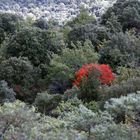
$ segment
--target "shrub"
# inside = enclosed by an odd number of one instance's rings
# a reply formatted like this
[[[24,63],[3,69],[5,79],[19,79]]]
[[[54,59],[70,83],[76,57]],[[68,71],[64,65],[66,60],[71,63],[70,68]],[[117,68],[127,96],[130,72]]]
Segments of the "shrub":
[[[33,24],[33,26],[37,27],[41,29],[45,29],[48,30],[49,28],[48,22],[46,20],[42,19],[40,19],[36,20]]]
[[[102,21],[103,24],[107,24],[105,23],[110,19],[112,14],[114,14],[117,18],[117,19],[121,24],[124,31],[129,30],[127,29],[135,28],[139,29],[140,28],[139,24],[140,26],[140,2],[137,0],[117,0],[117,1],[113,6],[112,8],[111,6],[103,16]]]
[[[72,88],[66,90],[63,95],[63,99],[65,100],[72,99],[76,97],[77,98],[80,94],[80,90],[77,86],[73,86]]]
[[[16,93],[12,90],[14,89],[9,88],[7,82],[5,81],[0,81],[0,104],[2,104],[6,102],[13,102],[17,99],[15,97]]]
[[[105,26],[109,31],[111,33],[122,32],[122,26],[120,22],[118,22],[118,20],[117,15],[116,17],[113,13],[109,16],[111,17],[106,21]]]
[[[112,124],[113,122],[112,117],[106,112],[95,113],[88,109],[83,105],[81,105],[83,104],[79,105],[79,107],[76,107],[78,108],[70,112],[66,113],[59,117],[59,118],[64,120],[67,121],[68,125],[74,129],[76,129],[80,131],[85,131],[89,133],[93,131],[91,130],[97,127],[95,126],[99,127],[97,126],[101,124],[107,126],[108,124]]]
[[[92,101],[88,103],[87,102],[84,104],[86,108],[87,107],[90,111],[91,110],[94,112],[98,112],[100,110],[100,106],[99,106],[98,102],[94,101]]]
[[[134,94],[130,94],[126,96],[121,96],[121,97],[117,99],[118,98],[113,98],[106,102],[104,106],[107,111],[116,119],[116,121],[122,122],[123,120],[123,122],[130,121],[131,123],[135,123],[136,125],[136,121],[138,124],[140,120],[139,116],[140,110],[139,101],[140,103],[140,92],[136,92],[139,94],[132,93]]]
[[[123,81],[125,81],[131,78],[135,78],[140,77],[140,67],[133,68],[119,67],[118,67],[116,71],[117,75],[114,81],[114,84],[118,83],[116,84],[118,84],[122,82]]]
[[[67,25],[73,28],[76,27],[87,24],[87,23],[90,24],[88,23],[96,24],[96,18],[95,20],[94,16],[90,15],[89,14],[87,10],[85,8],[81,7],[79,15],[76,16],[73,20],[69,21],[66,25]]]
[[[28,106],[24,103],[17,101],[15,103],[11,104],[12,103],[7,103],[2,106],[0,106],[0,131],[0,139],[11,139],[9,140],[19,139],[42,140],[52,140],[60,140],[64,139],[65,140],[70,139],[75,140],[79,139],[86,140],[87,138],[86,134],[85,133],[81,133],[73,129],[67,129],[67,124],[65,121],[53,118],[46,116],[44,116],[38,113],[36,113],[35,107],[30,107]]]
[[[12,139],[10,140],[19,139],[44,140],[48,139],[49,140],[59,140],[64,139],[64,140],[68,139],[77,140],[85,140],[89,139],[90,140],[94,139],[101,140],[111,140],[112,138],[116,140],[121,140],[123,137],[123,140],[129,140],[133,139],[138,140],[139,138],[138,129],[131,125],[127,124],[116,124],[111,116],[108,112],[102,112],[100,111],[95,113],[88,109],[84,106],[81,104],[77,105],[72,101],[74,104],[75,108],[70,111],[68,111],[64,109],[64,113],[60,115],[57,119],[42,115],[41,114],[36,112],[35,107],[30,107],[28,106],[24,103],[17,101],[13,103],[6,103],[2,106],[0,106],[0,127],[0,138],[3,139]]]
[[[42,93],[38,93],[36,98],[34,104],[38,109],[39,111],[45,114],[51,114],[51,111],[57,107],[59,103],[62,99],[61,95],[57,94],[53,94],[53,95],[46,93],[48,92],[44,92]]]
[[[78,108],[80,104],[83,104],[81,100],[80,100],[76,97],[69,99],[65,101],[61,101],[57,107],[55,108],[57,109],[52,110],[52,114],[58,117],[58,116],[62,116],[66,113],[71,112],[77,109],[77,106]]]
[[[93,46],[95,46],[96,50],[98,51],[98,50],[102,44],[103,44],[104,40],[108,40],[109,39],[109,35],[108,30],[107,28],[103,26],[90,24],[85,24],[87,25],[81,25],[83,26],[76,27],[68,33],[69,47],[71,47],[71,42],[75,43],[74,44],[78,41],[81,41],[82,43],[86,41],[86,40],[90,40],[91,41]]]
[[[2,61],[2,63],[0,65],[0,79],[2,80],[6,80],[10,85],[13,84],[19,84],[23,81],[25,80],[23,79],[29,80],[31,76],[32,70],[33,72],[33,67],[30,62],[27,58],[19,58],[13,57],[11,58],[10,58],[6,60]]]
[[[87,132],[89,140],[97,139],[98,140],[111,140],[112,138],[116,140],[129,140],[134,139],[138,140],[139,138],[139,136],[138,129],[133,127],[132,125],[126,124],[117,124],[112,120],[114,119],[107,111],[103,112],[99,112],[101,111],[95,113],[88,109],[82,105],[78,105],[80,106],[73,110],[71,112],[65,113],[61,116],[59,118],[66,121],[68,123],[68,127],[69,126],[80,131],[84,131]]]
[[[102,125],[98,127],[97,127],[94,129],[93,130],[92,136],[93,135],[93,138],[92,137],[91,138],[92,140],[94,137],[94,139],[101,140],[113,140],[111,139],[116,140],[133,140],[131,139],[139,140],[139,134],[138,129],[132,128],[134,127],[126,124],[124,125],[120,124],[116,125],[118,124],[112,124],[107,126],[102,126]]]
[[[35,66],[37,66],[41,64],[41,63],[45,64],[49,64],[51,57],[52,52],[57,53],[59,53],[63,44],[63,42],[60,35],[55,32],[51,31],[42,30],[38,28],[33,28],[29,27],[31,28],[24,28],[15,34],[9,41],[5,46],[7,51],[6,52],[6,58],[13,57],[28,57],[28,58],[32,63]]]
[[[53,58],[50,63],[50,67],[48,71],[49,75],[48,74],[48,79],[50,79],[51,84],[49,90],[54,93],[57,92],[62,93],[69,87],[71,87],[71,82],[74,78],[74,75],[75,71],[79,69],[84,63],[88,63],[95,62],[98,60],[98,55],[95,51],[93,47],[89,41],[86,41],[83,46],[79,41],[76,46],[74,44],[73,48],[74,47],[73,49],[65,48],[63,49],[61,54],[59,55],[53,55]]]
[[[78,86],[80,83],[83,77],[86,76],[86,78],[90,77],[88,75],[88,71],[93,71],[94,76],[99,79],[99,81],[103,84],[110,84],[114,79],[114,77],[110,67],[109,66],[104,64],[100,65],[99,64],[89,63],[91,64],[86,64],[81,67],[75,74],[76,79],[73,84]]]
[[[0,65],[0,79],[3,80],[7,81],[8,85],[13,88],[13,90],[17,93],[16,97],[19,99],[27,101],[31,101],[35,98],[36,92],[40,89],[37,89],[38,82],[40,75],[40,71],[33,67],[29,60],[26,58],[19,58],[13,57],[3,61],[2,62]]]
[[[124,96],[130,93],[136,92],[136,91],[140,90],[140,78],[138,77],[136,78],[131,78],[126,81],[122,81],[121,83],[109,86],[104,86],[103,88],[103,86],[98,90],[99,100],[102,102],[109,100],[111,98],[119,98],[120,96]]]
[[[109,64],[114,70],[118,66],[135,67],[139,65],[139,55],[140,57],[139,50],[139,41],[140,41],[139,37],[136,37],[134,33],[128,32],[124,33],[120,32],[120,33],[113,34],[110,38],[110,40],[109,40],[104,43],[104,47],[100,49],[100,56],[101,56],[99,60],[100,63],[104,63]]]
[[[94,101],[98,100],[98,90],[101,84],[99,80],[97,78],[97,76],[96,76],[94,71],[89,71],[88,74],[88,79],[84,76],[82,79],[82,80],[79,86],[80,94],[78,94],[78,98],[79,98],[87,102],[89,102],[93,100],[96,100]]]
[[[18,29],[19,30],[23,23],[23,20],[20,16],[8,13],[0,13],[0,32],[1,30],[0,35],[1,33],[0,40],[0,44],[3,42],[6,36],[7,35],[15,33]]]
[[[79,87],[79,92],[76,93],[78,93],[77,96],[79,98],[86,101],[99,100],[98,97],[99,97],[98,92],[101,85],[102,84],[111,84],[111,83],[114,79],[113,73],[108,65],[102,65],[91,63],[92,64],[87,64],[82,66],[75,74],[76,79],[73,83],[73,85],[75,85]]]

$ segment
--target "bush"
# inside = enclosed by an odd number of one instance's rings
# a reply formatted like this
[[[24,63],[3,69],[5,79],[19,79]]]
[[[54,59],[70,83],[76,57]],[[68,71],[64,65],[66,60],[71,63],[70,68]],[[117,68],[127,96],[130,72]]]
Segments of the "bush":
[[[80,131],[83,131],[87,132],[89,140],[97,139],[98,140],[111,140],[112,138],[116,140],[129,140],[134,139],[138,140],[139,139],[139,135],[138,130],[140,129],[135,128],[131,125],[127,124],[117,124],[112,120],[114,119],[107,111],[101,112],[100,111],[95,113],[83,106],[84,105],[79,105],[76,110],[76,108],[70,112],[66,113],[63,113],[63,115],[59,117],[60,119],[64,120],[68,123],[68,127],[69,126]]]
[[[24,28],[15,34],[9,41],[5,47],[6,47],[6,58],[13,57],[28,57],[28,58],[32,63],[35,66],[37,66],[41,64],[41,63],[45,64],[49,64],[51,57],[52,52],[57,53],[59,53],[63,45],[61,37],[62,36],[56,33],[57,32],[42,30],[38,28],[33,28],[29,27],[31,28]]]
[[[133,128],[133,126],[130,126],[126,124],[125,125],[119,124],[120,125],[113,124],[106,126],[102,126],[102,125],[94,129],[92,134],[94,139],[101,140],[113,140],[111,139],[116,140],[133,140],[131,139],[139,140],[139,134],[138,129]],[[92,137],[91,138],[92,140]]]
[[[118,67],[116,71],[117,75],[113,83],[116,84],[117,83],[118,84],[122,82],[123,81],[125,81],[131,78],[136,78],[140,77],[140,67],[133,68],[119,67]]]
[[[124,33],[120,32],[120,33],[113,34],[110,38],[110,40],[106,41],[103,48],[100,51],[100,57],[101,55],[99,62],[105,64],[103,63],[108,64],[114,69],[116,69],[117,65],[118,66],[135,67],[139,65],[140,59],[139,61],[140,56],[139,52],[139,41],[140,41],[139,37],[136,37],[134,33],[128,32]]]
[[[48,22],[46,20],[42,19],[40,19],[36,20],[33,24],[33,26],[37,27],[41,29],[45,29],[48,30],[49,28]]]
[[[122,26],[120,22],[118,22],[118,20],[117,16],[116,16],[112,13],[110,16],[110,17],[106,22],[104,26],[107,28],[110,33],[122,32]]]
[[[118,100],[117,98],[113,98],[106,102],[104,106],[107,111],[114,117],[117,122],[119,121],[120,122],[125,122],[129,123],[127,121],[131,122],[132,123],[136,123],[134,124],[138,123],[139,125],[140,121],[140,116],[139,118],[140,108],[139,104],[140,100],[140,92],[136,92],[139,94],[132,93],[134,94],[130,94],[127,96],[121,96]]]
[[[0,35],[1,33],[0,40],[0,44],[3,42],[6,36],[7,33],[7,35],[15,33],[18,29],[19,30],[23,23],[23,20],[20,16],[8,13],[0,13],[0,32],[1,30]]]
[[[92,101],[88,103],[87,102],[84,104],[86,108],[87,107],[90,111],[91,110],[94,112],[98,112],[100,110],[100,106],[99,106],[98,102],[94,101]]]
[[[80,104],[83,104],[81,100],[80,100],[76,97],[69,99],[65,101],[61,101],[59,104],[56,108],[57,109],[52,110],[52,114],[58,117],[58,116],[62,116],[66,113],[72,112],[73,111],[77,109],[77,106],[78,108]]]
[[[108,65],[102,65],[90,63],[90,64],[83,65],[75,74],[76,79],[73,84],[79,87],[79,90],[80,94],[78,94],[78,97],[83,100],[89,101],[96,100],[97,102],[98,98],[98,91],[101,85],[102,84],[106,84],[104,85],[110,84],[114,79],[113,73]]]
[[[72,20],[67,23],[66,25],[71,27],[72,28],[87,24],[87,23],[90,24],[88,23],[96,24],[96,18],[95,20],[94,16],[90,15],[89,14],[87,10],[82,7],[81,6],[80,13],[80,14]]]
[[[74,75],[75,71],[79,69],[83,64],[88,63],[94,62],[98,61],[98,55],[95,51],[93,47],[89,41],[86,41],[83,46],[79,41],[76,46],[74,44],[73,48],[74,47],[73,49],[65,48],[63,49],[61,54],[59,55],[53,55],[53,58],[50,63],[50,67],[48,71],[49,75],[48,74],[48,78],[51,83],[50,88],[49,88],[52,93],[62,93],[69,87],[71,87],[72,80],[74,80]]]
[[[33,71],[33,67],[30,62],[27,58],[20,58],[12,57],[8,59],[3,61],[2,62],[0,65],[0,79],[2,80],[6,80],[10,85],[13,84],[21,84],[23,82],[25,83],[32,78],[29,77],[33,76],[31,74]]]
[[[64,120],[67,121],[68,125],[74,129],[76,129],[80,131],[85,131],[89,133],[90,135],[92,131],[92,130],[97,127],[99,126],[97,125],[102,125],[103,127],[103,125],[107,126],[108,124],[112,124],[113,122],[112,117],[106,112],[95,113],[88,109],[84,106],[83,105],[79,105],[79,107],[78,107],[74,110],[70,112],[66,113],[65,113],[61,116],[59,118]]]
[[[140,90],[140,78],[138,77],[136,78],[131,78],[126,81],[122,81],[122,82],[118,84],[112,85],[110,87],[106,86],[102,87],[98,90],[99,100],[102,102],[109,100],[111,98],[119,98],[119,97],[127,95],[127,94],[135,92]]]
[[[86,40],[90,40],[91,41],[93,46],[95,46],[96,50],[98,50],[103,43],[103,41],[109,39],[109,35],[108,30],[107,28],[103,26],[90,24],[85,24],[87,25],[81,25],[83,26],[76,27],[68,33],[69,47],[71,47],[71,42],[75,43],[74,44],[78,41],[81,41],[82,43],[86,41]]]
[[[7,82],[5,81],[0,81],[0,104],[2,104],[6,102],[13,102],[17,99],[15,97],[16,93],[12,90],[14,89],[9,88]]]
[[[140,28],[139,24],[140,26],[140,2],[137,0],[117,0],[117,1],[114,5],[114,6],[109,8],[105,14],[103,15],[102,22],[104,24],[106,24],[107,21],[110,20],[110,19],[113,13],[117,18],[117,19],[121,24],[124,31],[128,30],[129,29],[134,28],[138,29]]]
[[[87,139],[91,140],[95,139],[100,140],[111,140],[112,138],[116,140],[130,140],[132,139],[139,140],[139,135],[138,130],[136,125],[124,124],[117,124],[112,120],[114,119],[107,111],[103,112],[99,111],[95,113],[88,109],[78,101],[79,102],[73,102],[78,100],[71,100],[69,103],[70,107],[74,105],[75,106],[72,110],[68,111],[67,110],[68,106],[67,105],[62,103],[62,111],[64,111],[57,119],[42,115],[40,113],[36,113],[35,107],[30,107],[28,106],[24,103],[17,101],[13,103],[6,103],[2,106],[0,106],[0,127],[0,138],[3,139],[12,139],[10,140],[19,139],[44,140],[48,139],[49,140],[59,140],[64,139],[64,140],[68,139],[77,140],[87,140]],[[129,103],[128,105],[127,103],[126,108],[128,107],[129,109]],[[67,107],[63,108],[63,105]]]
[[[107,84],[105,85],[110,84],[111,84],[114,79],[114,77],[110,67],[108,65],[102,64],[103,65],[91,63],[90,64],[86,64],[81,67],[75,74],[75,76],[76,80],[74,81],[73,85],[78,85],[76,86],[80,85],[81,82],[83,77],[85,76],[86,80],[87,79],[89,78],[88,73],[88,71],[93,71],[94,77],[95,77],[103,84]]]
[[[52,95],[47,93],[48,92],[44,92],[42,93],[38,93],[36,98],[34,104],[38,109],[39,111],[45,114],[51,114],[51,111],[57,107],[59,103],[62,99],[61,95],[57,94]]]
[[[16,139],[23,140],[21,139],[40,140],[50,140],[63,140],[61,139],[68,140],[66,139],[79,140],[77,139],[87,140],[87,137],[85,133],[81,133],[75,130],[71,129],[67,129],[67,123],[64,121],[46,116],[44,116],[38,113],[36,113],[36,111],[34,107],[30,107],[28,106],[24,103],[17,101],[15,103],[11,104],[12,103],[7,103],[2,106],[0,106],[0,139],[8,139],[12,140]]]
[[[79,93],[78,98],[82,99],[83,100],[88,102],[93,100],[97,101],[98,99],[98,90],[101,84],[97,77],[97,74],[96,76],[94,71],[89,71],[88,75],[88,79],[85,77],[83,77],[81,82],[79,86],[80,94]]]
[[[13,57],[3,61],[2,62],[0,65],[0,80],[4,80],[7,81],[8,85],[13,88],[13,90],[17,93],[16,97],[19,99],[27,101],[31,101],[35,98],[36,92],[40,89],[37,89],[37,83],[40,77],[40,71],[33,67],[29,60],[26,58],[19,58]]]
[[[72,99],[76,97],[77,98],[80,94],[80,89],[76,86],[71,87],[73,88],[68,89],[64,92],[63,99],[65,100]]]

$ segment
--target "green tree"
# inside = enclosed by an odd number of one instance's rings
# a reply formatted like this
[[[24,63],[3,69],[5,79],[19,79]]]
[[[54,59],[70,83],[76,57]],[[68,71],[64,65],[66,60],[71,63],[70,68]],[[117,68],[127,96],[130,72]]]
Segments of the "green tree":
[[[118,20],[118,22],[120,22],[124,31],[128,30],[129,29],[134,28],[139,29],[140,27],[140,2],[137,0],[117,0],[117,1],[114,5],[114,6],[109,8],[105,14],[103,16],[102,20],[102,24],[106,24],[110,19],[112,15],[112,14],[116,16]]]
[[[110,36],[110,40],[109,40],[104,43],[104,47],[100,50],[100,57],[101,55],[99,62],[102,63],[110,64],[111,67],[115,69],[118,66],[134,67],[139,65],[140,61],[140,49],[139,45],[140,41],[140,37],[135,36],[135,33],[131,32],[125,32],[127,33],[119,32],[121,33],[112,34],[114,35]]]
[[[30,102],[34,100],[36,93],[40,90],[38,84],[38,83],[40,76],[40,71],[37,69],[33,67],[33,66],[27,58],[19,58],[14,57],[7,59],[1,62],[0,67],[0,80],[5,80],[8,84],[9,86],[13,88],[13,90],[17,93],[16,97],[19,99]]]
[[[79,98],[87,102],[91,101],[95,100],[93,101],[97,101],[99,96],[98,91],[99,87],[101,84],[97,77],[100,75],[99,71],[98,71],[95,69],[94,69],[88,72],[88,78],[84,77],[83,78],[79,86],[80,92],[80,94],[78,96]]]
[[[102,43],[103,45],[103,41],[108,39],[109,37],[108,30],[107,28],[103,26],[90,24],[88,24],[75,28],[69,32],[68,37],[69,43],[68,41],[70,47],[71,42],[76,43],[78,41],[85,42],[86,40],[90,40],[94,46],[96,46],[97,51],[98,49],[98,48]]]
[[[0,13],[0,44],[1,44],[3,40],[4,40],[6,35],[12,34],[16,32],[18,30],[19,30],[23,23],[23,20],[20,16],[12,14],[6,13]]]
[[[62,99],[62,96],[59,94],[54,94],[52,95],[47,93],[47,91],[46,91],[42,93],[38,93],[36,98],[34,104],[38,109],[39,111],[45,114],[49,114],[50,115],[52,110],[56,108]]]
[[[72,27],[72,28],[87,24],[87,23],[90,24],[88,23],[96,24],[96,18],[95,20],[94,16],[90,15],[88,11],[83,7],[80,8],[80,13],[72,20],[67,23],[66,25]]]
[[[12,37],[9,41],[5,46],[6,50],[6,58],[13,57],[28,57],[28,58],[32,63],[33,65],[37,66],[41,64],[49,64],[51,57],[52,52],[54,53],[58,53],[60,52],[63,45],[63,39],[60,34],[54,31],[50,31],[42,30],[38,28],[34,28],[28,27],[30,28],[24,28],[18,32],[14,35]]]
[[[45,30],[49,29],[49,25],[47,21],[43,19],[40,19],[36,20],[33,24],[33,26],[43,29],[47,29]]]

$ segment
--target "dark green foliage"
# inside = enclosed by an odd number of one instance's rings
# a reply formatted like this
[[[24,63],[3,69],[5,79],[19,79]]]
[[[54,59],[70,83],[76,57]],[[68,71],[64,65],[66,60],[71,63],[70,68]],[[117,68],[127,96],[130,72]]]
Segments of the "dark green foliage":
[[[40,75],[40,70],[33,67],[31,63],[30,62],[27,58],[19,58],[13,57],[3,61],[2,62],[0,65],[0,80],[4,80],[8,82],[9,86],[12,87],[17,94],[17,98],[22,99],[20,100],[30,101],[34,100],[36,92],[38,92],[40,88],[38,86],[38,82]]]
[[[87,40],[82,46],[82,44],[81,42],[77,42],[75,46],[73,43],[73,49],[65,48],[62,51],[60,55],[55,54],[52,59],[50,63],[50,67],[48,69],[48,77],[50,84],[49,88],[50,92],[55,93],[64,93],[68,87],[71,87],[72,82],[74,79],[74,75],[77,70],[84,64],[90,63],[94,63],[98,61],[99,55],[98,57],[98,53],[96,53],[93,46],[90,41]]]
[[[91,15],[89,15],[88,11],[82,7],[81,6],[80,13],[81,14],[77,15],[77,17],[67,23],[66,25],[71,27],[72,28],[87,24],[87,23],[90,24],[88,23],[95,24],[96,24],[96,19]]]
[[[100,51],[101,56],[99,61],[100,63],[104,63],[108,64],[114,69],[118,66],[134,67],[139,65],[140,59],[140,45],[139,47],[140,41],[140,37],[136,37],[134,33],[128,32],[125,33],[121,32],[119,33],[114,34],[109,38],[111,39],[105,42],[103,47]]]
[[[0,81],[0,104],[2,104],[6,102],[13,102],[17,99],[15,97],[16,93],[12,90],[14,89],[9,88],[7,82],[5,81]]]
[[[33,24],[33,26],[37,27],[41,29],[45,29],[48,30],[49,29],[49,25],[47,21],[43,19],[38,19],[40,20],[36,20]]]
[[[32,63],[33,65],[37,66],[41,64],[42,63],[48,64],[50,60],[52,52],[56,53],[60,52],[61,48],[63,44],[61,37],[62,36],[56,33],[57,32],[42,30],[38,28],[33,28],[29,27],[31,28],[25,28],[16,33],[9,41],[7,44],[6,48],[7,50],[6,56],[7,58],[12,57],[20,57],[20,56],[24,57],[28,57],[28,58]]]
[[[85,40],[89,40],[91,41],[94,46],[95,44],[97,51],[98,49],[98,47],[102,44],[104,40],[109,38],[109,34],[108,33],[107,28],[106,28],[103,26],[96,25],[90,24],[85,24],[87,25],[83,25],[75,28],[71,31],[70,31],[68,35],[69,43],[74,42],[72,43],[76,43],[78,41],[85,42]]]
[[[98,90],[99,100],[102,102],[109,100],[111,98],[119,98],[121,96],[125,96],[130,93],[133,93],[140,90],[140,78],[138,77],[136,78],[132,78],[115,85],[111,85],[110,87],[106,86],[101,88]]]
[[[4,41],[5,37],[5,34],[4,29],[0,28],[0,44]]]
[[[12,34],[16,31],[19,30],[20,27],[23,21],[23,20],[20,16],[12,14],[6,13],[0,13],[0,45],[5,38],[6,33],[8,36],[8,34]]]
[[[69,42],[68,35],[71,30],[72,30],[71,27],[67,26],[63,26],[65,27],[61,28],[60,32],[64,33],[63,34],[64,42]]]
[[[116,4],[108,9],[101,19],[101,21],[95,21],[94,17],[89,15],[85,9],[81,9],[80,14],[75,18],[63,27],[59,26],[58,22],[52,21],[47,22],[41,19],[34,22],[29,16],[25,21],[16,15],[8,14],[0,14],[0,105],[0,140],[69,140],[139,140],[140,124],[140,72],[139,68],[140,64],[140,4],[140,0],[117,0]],[[99,78],[100,74],[98,70],[90,71],[81,81],[78,80],[75,72],[85,64],[89,64],[103,63],[112,67],[115,73],[116,79],[109,85],[101,85]],[[16,99],[21,100],[36,107],[30,107]],[[75,77],[79,85],[73,86]],[[33,2],[37,0],[29,0]],[[41,112],[41,114],[36,112]]]
[[[56,78],[51,78],[50,81],[48,88],[48,91],[53,94],[60,93],[58,94],[63,94],[67,89],[72,87],[72,81],[68,80],[70,79],[65,79],[62,77],[54,77]]]
[[[62,96],[58,94],[53,94],[53,95],[46,93],[48,92],[44,92],[42,93],[38,93],[36,98],[34,104],[38,109],[39,111],[45,114],[51,114],[51,111],[56,108],[59,103],[62,99]]]
[[[88,102],[91,101],[95,100],[96,102],[98,99],[98,91],[99,87],[101,84],[99,80],[97,78],[100,74],[95,68],[93,72],[93,70],[91,71],[89,71],[88,78],[87,77],[83,77],[83,78],[79,86],[80,91],[80,95],[79,93],[78,98],[79,98],[83,100]],[[96,76],[95,74],[96,72]]]
[[[108,32],[112,33],[121,32],[122,30],[122,26],[120,22],[118,22],[118,19],[113,13],[108,20],[106,22],[105,26],[108,30]]]
[[[23,22],[23,19],[19,16],[14,14],[4,13],[0,13],[0,28],[1,28],[7,33],[13,33],[17,30],[19,29],[21,22]]]
[[[2,63],[0,65],[0,79],[2,80],[6,80],[10,85],[13,84],[17,84],[26,83],[28,79],[29,80],[33,78],[31,78],[32,75],[31,74],[33,71],[33,67],[29,61],[27,60],[29,59],[24,58],[20,58],[12,57],[14,58],[10,58],[4,61],[2,61]]]
[[[105,14],[103,15],[102,22],[104,24],[106,24],[110,19],[112,15],[112,14],[116,16],[117,17],[117,21],[120,22],[124,31],[128,29],[135,28],[139,30],[140,28],[140,2],[137,0],[117,0],[117,1],[114,5],[114,6],[109,8]]]

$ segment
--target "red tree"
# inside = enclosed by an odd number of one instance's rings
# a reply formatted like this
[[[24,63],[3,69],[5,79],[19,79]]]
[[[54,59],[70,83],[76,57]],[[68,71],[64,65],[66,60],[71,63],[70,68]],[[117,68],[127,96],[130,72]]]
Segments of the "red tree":
[[[75,74],[76,79],[75,80],[73,83],[73,85],[74,85],[78,86],[82,80],[82,79],[84,75],[87,79],[88,77],[88,73],[89,71],[93,71],[95,75],[94,76],[98,78],[102,84],[110,84],[114,79],[114,77],[111,69],[108,65],[104,64],[96,64],[92,63],[90,64],[86,64],[81,67]],[[99,74],[96,73],[98,72]]]

